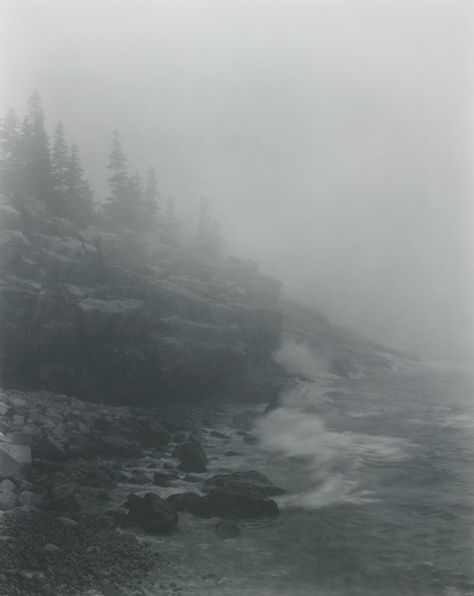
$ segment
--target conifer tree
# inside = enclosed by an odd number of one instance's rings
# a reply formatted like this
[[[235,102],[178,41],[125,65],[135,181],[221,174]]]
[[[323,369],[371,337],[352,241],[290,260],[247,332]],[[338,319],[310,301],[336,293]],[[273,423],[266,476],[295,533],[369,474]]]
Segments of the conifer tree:
[[[52,163],[52,171],[54,182],[54,189],[61,205],[64,210],[65,196],[67,188],[67,179],[66,181],[68,167],[69,155],[68,149],[65,136],[65,130],[62,121],[59,121],[54,134],[51,159]]]
[[[25,193],[45,200],[46,205],[51,212],[55,212],[58,203],[55,199],[54,186],[48,136],[45,129],[42,102],[38,92],[34,92],[30,97],[28,101],[28,113],[23,126],[22,132],[25,154]]]
[[[222,239],[217,220],[212,218],[210,206],[206,198],[202,198],[199,205],[198,220],[195,239],[195,250],[202,256],[208,258],[214,258],[218,256],[222,249]]]
[[[112,149],[109,155],[109,162],[107,167],[111,171],[111,175],[108,180],[111,193],[104,210],[114,223],[125,226],[130,225],[130,208],[129,204],[130,192],[130,180],[128,174],[127,160],[123,151],[122,147],[120,134],[118,130],[113,130]]]
[[[142,212],[145,229],[153,229],[158,226],[159,212],[158,200],[159,196],[154,168],[150,167],[147,172],[146,184],[143,195],[142,206]]]
[[[175,210],[175,202],[172,197],[168,199],[163,220],[162,233],[162,240],[167,244],[171,246],[175,246],[179,244],[179,235],[180,225]]]
[[[22,190],[24,170],[22,156],[22,148],[21,127],[18,118],[13,110],[9,110],[5,118],[2,120],[0,128],[0,184],[1,192],[14,196],[20,194]]]
[[[80,162],[78,147],[73,144],[68,155],[65,166],[64,179],[65,214],[72,220],[81,226],[86,225],[91,219],[93,212],[93,191],[84,176],[84,172]]]

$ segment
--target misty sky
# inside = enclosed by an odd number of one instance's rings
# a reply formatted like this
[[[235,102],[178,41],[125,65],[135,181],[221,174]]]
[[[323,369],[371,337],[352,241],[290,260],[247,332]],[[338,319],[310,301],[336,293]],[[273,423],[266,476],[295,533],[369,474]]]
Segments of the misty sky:
[[[22,116],[27,97],[34,88],[41,92],[50,130],[59,117],[65,122],[69,138],[79,144],[87,174],[101,199],[105,192],[105,170],[112,128],[120,128],[131,168],[156,167],[163,196],[174,195],[182,211],[195,208],[199,195],[208,196],[234,252],[260,260],[262,269],[283,279],[286,292],[322,310],[333,322],[348,325],[374,339],[430,357],[465,358],[472,343],[473,255],[472,181],[473,163],[473,15],[466,0],[330,0],[0,0],[0,113],[12,106]]]

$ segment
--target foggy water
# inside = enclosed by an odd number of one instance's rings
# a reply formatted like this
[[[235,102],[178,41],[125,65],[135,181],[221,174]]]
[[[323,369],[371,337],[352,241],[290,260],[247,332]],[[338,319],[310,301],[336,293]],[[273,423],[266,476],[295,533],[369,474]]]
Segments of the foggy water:
[[[285,397],[283,406],[260,418],[257,427],[260,445],[242,445],[241,437],[224,424],[223,430],[232,438],[225,448],[236,449],[241,456],[222,461],[222,443],[209,441],[206,448],[211,457],[209,474],[233,470],[259,469],[288,493],[276,499],[281,509],[278,520],[239,523],[243,534],[236,540],[220,541],[213,536],[215,520],[203,520],[183,513],[177,535],[162,539],[172,560],[179,558],[181,567],[159,572],[170,582],[181,576],[185,593],[194,595],[337,596],[450,596],[474,594],[474,376],[463,368],[419,363],[402,366],[399,370],[347,381],[325,374],[309,353],[295,346],[281,358],[289,368],[303,370],[314,379],[302,383]]]
[[[291,489],[280,501],[287,531],[288,560],[294,559],[296,584],[304,577],[323,593],[346,595],[359,594],[395,595],[404,594],[474,594],[474,438],[473,375],[464,369],[421,364],[400,371],[334,385],[329,380],[304,383],[286,398],[284,407],[267,415],[260,424],[263,444],[279,458],[273,479]]]

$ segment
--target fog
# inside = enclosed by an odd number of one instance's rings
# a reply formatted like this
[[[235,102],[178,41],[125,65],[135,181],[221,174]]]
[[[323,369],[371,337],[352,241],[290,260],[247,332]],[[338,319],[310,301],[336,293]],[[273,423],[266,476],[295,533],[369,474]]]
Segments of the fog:
[[[378,341],[428,357],[456,359],[472,355],[472,170],[473,92],[472,53],[473,25],[469,1],[295,0],[81,0],[1,0],[1,113],[12,107],[22,114],[28,94],[36,88],[41,93],[50,130],[61,117],[70,138],[79,144],[85,168],[99,200],[106,196],[106,166],[112,129],[119,128],[132,169],[156,166],[162,197],[175,196],[181,213],[194,209],[201,194],[209,198],[233,253],[259,260],[262,270],[282,279],[287,294],[315,307],[336,323],[346,325]]]

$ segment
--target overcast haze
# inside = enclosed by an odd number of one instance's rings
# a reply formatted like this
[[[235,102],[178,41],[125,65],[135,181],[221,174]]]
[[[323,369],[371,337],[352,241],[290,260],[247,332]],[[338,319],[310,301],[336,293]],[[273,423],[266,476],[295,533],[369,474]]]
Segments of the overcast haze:
[[[466,358],[472,348],[472,244],[473,20],[468,1],[410,1],[194,0],[81,0],[1,0],[1,114],[13,106],[21,116],[31,90],[41,92],[50,131],[59,117],[64,121],[69,138],[79,144],[86,171],[99,199],[105,197],[105,169],[113,127],[121,129],[124,147],[132,168],[157,167],[162,196],[175,195],[181,212],[195,207],[198,195],[209,197],[233,252],[259,260],[263,270],[284,280],[285,291],[328,315],[333,320],[390,345],[437,358]]]

